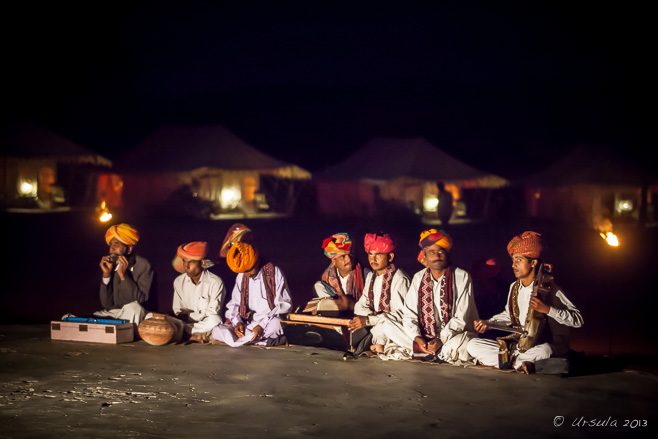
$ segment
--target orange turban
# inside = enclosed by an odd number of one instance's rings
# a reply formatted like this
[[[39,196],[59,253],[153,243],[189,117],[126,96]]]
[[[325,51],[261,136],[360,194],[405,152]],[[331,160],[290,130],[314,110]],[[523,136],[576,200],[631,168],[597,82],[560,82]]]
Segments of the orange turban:
[[[324,253],[328,258],[332,259],[345,254],[349,254],[351,250],[352,242],[349,235],[346,233],[337,233],[326,239],[323,242],[322,248],[324,249]]]
[[[198,260],[203,261],[202,268],[208,268],[214,265],[210,260],[204,259],[207,253],[207,242],[189,242],[191,243],[184,244],[178,247],[177,251],[177,255],[172,262],[173,268],[182,273],[185,271],[183,265],[183,259],[192,260]]]
[[[248,227],[240,223],[236,223],[230,227],[221,246],[219,256],[222,257],[226,257],[226,255],[231,248],[233,244],[241,240],[242,236],[247,233],[252,231]]]
[[[395,247],[395,243],[393,239],[390,235],[386,234],[380,234],[376,233],[374,234],[366,234],[364,240],[364,248],[367,253],[373,252],[382,253],[390,253],[394,251]]]
[[[449,235],[442,230],[438,231],[435,229],[431,229],[422,232],[420,236],[419,245],[421,249],[423,249],[432,245],[435,244],[447,251],[451,250],[453,244],[452,239]]]
[[[526,231],[520,235],[516,236],[508,243],[507,248],[509,255],[518,254],[531,258],[540,258],[543,248],[540,234],[532,231]]]
[[[132,246],[136,244],[139,240],[139,234],[137,230],[133,227],[127,224],[123,223],[118,225],[112,226],[108,229],[105,235],[105,239],[108,246],[113,237],[119,241],[125,245]]]
[[[253,268],[258,258],[258,253],[251,245],[241,242],[237,242],[231,246],[231,247],[226,254],[226,259],[228,267],[235,273],[245,273]]]

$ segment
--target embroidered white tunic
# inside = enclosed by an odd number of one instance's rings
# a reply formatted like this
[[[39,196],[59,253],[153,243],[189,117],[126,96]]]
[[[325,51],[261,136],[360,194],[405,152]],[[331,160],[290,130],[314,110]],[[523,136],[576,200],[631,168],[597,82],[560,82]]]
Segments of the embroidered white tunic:
[[[263,272],[261,269],[255,278],[249,278],[249,298],[248,309],[253,312],[250,321],[243,321],[239,312],[241,297],[241,285],[244,274],[241,273],[237,275],[231,299],[228,303],[226,309],[226,320],[230,322],[226,325],[222,324],[215,327],[212,334],[213,338],[234,347],[250,343],[254,335],[252,329],[259,325],[263,330],[263,335],[252,343],[264,346],[269,338],[275,338],[283,333],[280,322],[280,315],[290,313],[292,306],[292,302],[286,280],[279,268],[275,267],[274,273],[275,281],[274,309],[270,309],[267,298]],[[232,330],[238,322],[245,324],[245,337],[237,338]]]

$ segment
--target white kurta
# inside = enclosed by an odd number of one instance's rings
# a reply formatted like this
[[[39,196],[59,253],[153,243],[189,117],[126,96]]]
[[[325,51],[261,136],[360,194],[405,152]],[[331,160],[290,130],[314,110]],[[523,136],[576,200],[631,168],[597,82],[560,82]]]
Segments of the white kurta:
[[[368,273],[365,280],[363,293],[355,305],[354,310],[354,316],[367,316],[366,326],[372,327],[371,332],[373,338],[372,343],[385,345],[388,341],[384,328],[387,321],[401,322],[404,305],[404,298],[409,286],[409,279],[406,273],[402,269],[397,269],[392,278],[390,296],[389,312],[380,312],[379,305],[382,289],[383,275],[377,275],[374,280],[373,291],[373,301],[372,308],[368,306],[368,292],[371,280],[376,274],[374,271]]]
[[[319,281],[314,284],[315,293],[317,297],[322,298],[334,298],[338,295],[332,291],[328,291],[327,287],[324,282]],[[347,284],[349,279],[349,275],[344,277],[338,273],[338,278],[342,287],[342,291],[347,291]]]
[[[184,310],[190,311],[189,316],[195,323],[187,328],[191,333],[195,333],[211,331],[213,327],[221,323],[221,318],[220,313],[226,294],[225,286],[221,278],[205,269],[201,275],[198,284],[194,284],[189,276],[184,273],[178,276],[174,281],[173,313],[177,314]]]
[[[253,312],[250,321],[243,321],[239,313],[241,298],[241,285],[244,274],[238,274],[236,280],[231,299],[228,303],[226,309],[226,319],[229,323],[219,325],[213,328],[212,335],[214,339],[235,347],[250,343],[254,335],[252,331],[257,325],[263,329],[263,335],[252,343],[265,346],[267,339],[279,337],[283,332],[280,322],[280,315],[289,313],[292,308],[292,302],[286,280],[279,268],[275,267],[274,273],[275,279],[275,287],[274,308],[270,309],[267,299],[267,296],[262,269],[255,278],[249,278],[249,298],[248,309]],[[245,336],[238,339],[233,330],[238,321],[245,324]]]
[[[568,335],[565,330],[569,327],[579,328],[584,323],[580,312],[566,297],[559,287],[555,287],[556,291],[552,299],[547,316],[558,324],[551,326],[556,344],[543,343],[532,347],[524,353],[519,353],[518,348],[511,354],[517,357],[514,367],[519,369],[524,361],[534,362],[543,359],[549,358],[557,348],[559,355],[563,355],[568,348]],[[469,343],[468,350],[472,356],[486,366],[498,366],[498,359],[499,345],[492,339],[474,339]],[[520,284],[518,294],[519,320],[523,325],[529,311],[529,303],[533,288],[531,283],[527,288]],[[515,281],[510,286],[505,309],[500,313],[495,315],[486,321],[487,323],[505,326],[511,325],[512,321],[509,306],[510,297]],[[556,333],[562,328],[562,333]]]
[[[452,314],[446,325],[441,329],[443,317],[440,307],[440,285],[442,277],[437,280],[432,278],[432,293],[434,306],[435,328],[436,333],[443,344],[438,356],[441,360],[453,363],[470,359],[466,347],[470,339],[476,335],[473,329],[473,321],[478,318],[477,309],[474,301],[472,283],[470,276],[467,272],[456,267],[453,271],[454,275]],[[403,309],[402,324],[389,324],[384,328],[391,343],[385,347],[384,359],[407,359],[412,357],[413,351],[413,340],[422,333],[419,324],[419,304],[418,291],[426,269],[422,269],[414,275],[405,298],[405,305]]]

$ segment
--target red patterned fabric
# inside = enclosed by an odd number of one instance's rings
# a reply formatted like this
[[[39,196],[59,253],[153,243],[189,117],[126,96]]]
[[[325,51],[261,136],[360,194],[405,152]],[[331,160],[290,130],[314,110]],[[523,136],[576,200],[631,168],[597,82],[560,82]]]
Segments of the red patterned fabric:
[[[514,237],[508,244],[507,248],[509,255],[518,254],[531,258],[540,258],[543,248],[541,237],[541,234],[531,231],[527,231],[519,235]]]
[[[269,307],[272,309],[276,306],[274,302],[276,290],[274,273],[275,269],[274,265],[270,262],[269,262],[260,268],[263,275],[263,279],[266,291],[266,295]],[[245,320],[249,320],[253,312],[248,309],[249,299],[249,276],[243,274],[241,285],[241,298],[239,310],[240,316]]]
[[[382,280],[382,288],[379,303],[378,312],[390,312],[390,305],[392,278],[397,269],[393,263],[385,269]],[[369,308],[375,311],[374,302],[374,283],[378,273],[375,271],[372,276],[368,291],[368,304]]]
[[[343,291],[342,285],[338,277],[339,275],[336,267],[332,264],[325,270],[321,277],[322,281],[326,282],[336,290],[344,295],[352,296],[355,300],[359,299],[363,291],[364,283],[362,267],[357,263],[353,271],[349,274],[347,282],[347,291]]]
[[[436,322],[434,311],[433,284],[431,270],[427,268],[422,278],[418,292],[419,296],[419,323],[421,331],[421,335],[426,339],[432,339],[437,337],[435,328]],[[438,307],[441,311],[442,319],[440,326],[442,328],[448,323],[452,315],[453,293],[453,288],[454,282],[452,268],[449,267],[445,272],[440,281],[440,302]]]

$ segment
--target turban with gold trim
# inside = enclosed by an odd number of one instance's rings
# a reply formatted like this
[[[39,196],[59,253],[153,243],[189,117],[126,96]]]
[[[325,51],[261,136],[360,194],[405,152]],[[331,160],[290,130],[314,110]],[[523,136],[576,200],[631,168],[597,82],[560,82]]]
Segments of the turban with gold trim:
[[[431,229],[424,231],[420,234],[419,247],[423,249],[430,246],[435,244],[447,251],[451,250],[453,244],[452,239],[447,233],[442,230],[437,231],[436,229]]]
[[[226,254],[226,259],[228,267],[235,273],[245,273],[253,268],[258,258],[258,253],[253,246],[243,242],[236,242],[231,247]]]
[[[136,244],[139,240],[139,234],[137,230],[133,227],[124,223],[120,223],[122,224],[112,226],[106,231],[105,238],[107,244],[109,244],[112,238],[116,238],[120,242],[128,246],[132,246]]]
[[[240,223],[234,223],[229,229],[225,237],[220,250],[219,257],[225,257],[232,245],[242,239],[243,235],[252,231],[248,227]]]
[[[324,253],[328,258],[333,259],[339,256],[350,253],[352,245],[352,242],[349,235],[346,233],[337,233],[328,238],[323,241],[322,248],[324,249]]]
[[[395,247],[395,243],[393,239],[390,235],[386,234],[380,234],[376,233],[374,234],[366,234],[364,240],[364,248],[367,253],[373,252],[380,253],[390,253],[394,251]]]
[[[515,236],[507,245],[507,250],[510,256],[517,254],[531,258],[540,258],[543,248],[540,234],[532,231],[526,231],[519,235]]]
[[[207,254],[207,242],[189,242],[191,243],[184,244],[178,247],[177,251],[177,255],[172,262],[172,264],[175,270],[182,273],[185,271],[183,264],[183,259],[203,261],[201,266],[205,269],[214,265],[210,260],[204,259]]]

